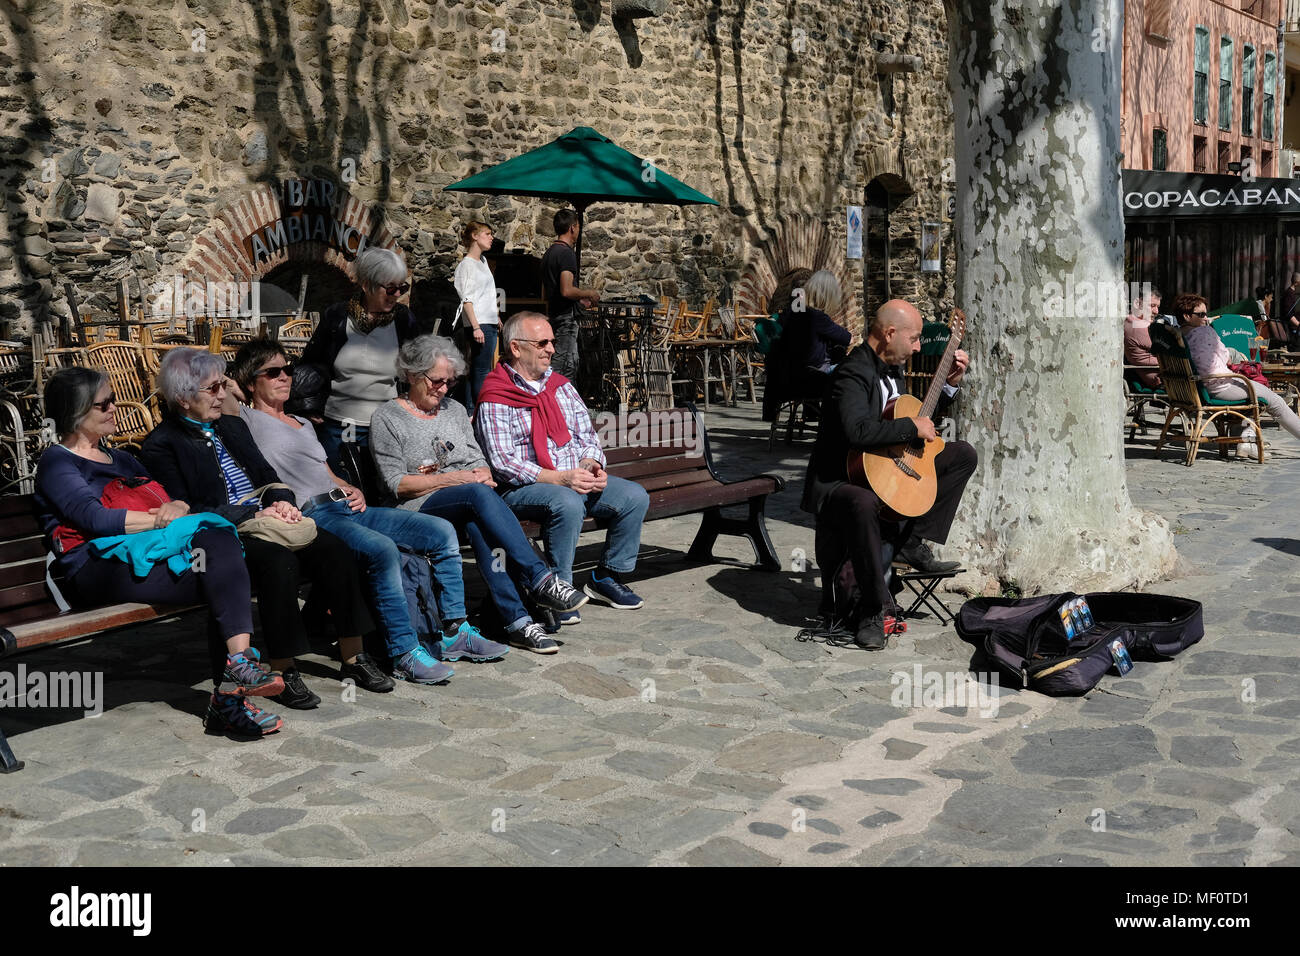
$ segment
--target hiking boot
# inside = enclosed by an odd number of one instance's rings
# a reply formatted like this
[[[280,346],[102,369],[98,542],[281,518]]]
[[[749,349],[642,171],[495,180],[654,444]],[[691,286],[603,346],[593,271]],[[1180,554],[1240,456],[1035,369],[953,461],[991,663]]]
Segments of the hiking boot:
[[[384,693],[391,692],[395,686],[394,681],[387,675],[383,673],[367,653],[359,653],[356,658],[354,663],[343,663],[340,675],[341,680],[351,679],[356,686],[374,693]]]
[[[607,571],[605,577],[600,577],[594,571],[590,581],[584,588],[587,595],[616,609],[637,609],[643,606],[643,600],[623,584],[615,573]]]
[[[854,640],[857,645],[866,651],[877,651],[885,648],[888,640],[885,628],[885,618],[882,613],[878,612],[863,619],[856,632]]]
[[[548,636],[545,627],[535,622],[530,622],[521,629],[511,632],[507,635],[512,645],[540,654],[553,654],[559,651],[559,644]]]
[[[228,655],[222,681],[218,689],[218,693],[245,696],[274,696],[284,691],[284,680],[279,676],[268,673],[260,663],[260,656],[256,650],[250,647],[244,651]]]
[[[240,695],[215,692],[211,696],[207,712],[203,721],[206,732],[212,734],[232,734],[245,737],[257,738],[280,731],[284,721],[277,715],[260,709],[250,701]]]
[[[297,668],[288,668],[282,674],[284,690],[273,698],[280,704],[291,709],[302,710],[308,710],[316,708],[322,699],[307,687],[300,673]]]
[[[914,538],[897,551],[896,559],[919,571],[938,574],[957,570],[961,567],[961,563],[957,561],[943,561],[938,559],[931,550],[927,542],[919,538]]]
[[[465,658],[471,661],[482,662],[497,660],[503,657],[509,650],[508,646],[484,638],[477,628],[465,621],[461,623],[456,634],[444,637],[432,647],[433,652],[442,662],[452,662]]]
[[[575,612],[590,599],[552,572],[532,594],[533,599],[537,604],[560,613]]]
[[[453,676],[454,670],[447,665],[435,659],[423,645],[418,645],[397,659],[393,666],[393,675],[395,679],[424,684],[436,684],[445,682]]]

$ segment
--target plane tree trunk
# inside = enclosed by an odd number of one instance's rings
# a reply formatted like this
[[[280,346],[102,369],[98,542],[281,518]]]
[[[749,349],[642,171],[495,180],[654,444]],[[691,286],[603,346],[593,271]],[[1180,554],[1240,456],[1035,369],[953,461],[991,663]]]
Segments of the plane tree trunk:
[[[982,587],[1013,585],[1024,593],[1110,588],[1155,580],[1172,571],[1177,559],[1167,522],[1132,506],[1127,488],[1122,433],[1122,326],[1128,292],[1123,282],[1123,222],[1119,194],[1119,143],[1122,0],[948,0],[951,87],[955,122],[955,167],[958,193],[956,301],[971,318],[965,346],[972,356],[957,432],[977,447],[981,462],[968,487],[950,545],[980,574]]]

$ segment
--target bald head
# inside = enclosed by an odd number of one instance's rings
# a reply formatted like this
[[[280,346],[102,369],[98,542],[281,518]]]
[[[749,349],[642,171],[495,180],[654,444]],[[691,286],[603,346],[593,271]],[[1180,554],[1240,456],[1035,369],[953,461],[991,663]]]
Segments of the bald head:
[[[900,299],[893,299],[884,303],[876,312],[868,330],[867,343],[887,365],[895,365],[905,362],[908,356],[919,349],[923,320],[921,314],[912,304]]]
[[[913,324],[919,330],[923,322],[920,312],[912,304],[900,299],[891,299],[878,308],[870,326],[870,331],[878,333],[882,335],[888,327],[892,326],[901,330],[910,328]]]

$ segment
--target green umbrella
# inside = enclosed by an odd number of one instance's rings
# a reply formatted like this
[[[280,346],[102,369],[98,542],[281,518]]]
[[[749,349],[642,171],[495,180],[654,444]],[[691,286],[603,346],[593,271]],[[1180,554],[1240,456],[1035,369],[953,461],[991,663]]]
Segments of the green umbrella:
[[[699,204],[717,205],[716,201],[691,188],[653,165],[616,145],[608,138],[589,127],[578,127],[550,143],[445,187],[446,191],[460,191],[483,194],[549,197],[571,202],[581,219],[588,205],[597,202],[635,202],[678,205]],[[581,231],[575,255],[581,260]]]

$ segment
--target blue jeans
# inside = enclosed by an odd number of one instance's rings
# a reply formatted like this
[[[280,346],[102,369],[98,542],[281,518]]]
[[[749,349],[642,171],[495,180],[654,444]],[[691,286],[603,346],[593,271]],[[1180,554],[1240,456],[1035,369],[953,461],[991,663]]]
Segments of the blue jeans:
[[[552,358],[551,367],[574,383],[576,388],[579,368],[578,316],[576,312],[567,312],[555,318],[552,322],[555,352]]]
[[[417,646],[418,637],[411,623],[402,582],[400,544],[427,555],[432,563],[440,613],[444,621],[466,617],[462,568],[456,531],[448,522],[428,515],[391,508],[369,507],[362,513],[353,512],[345,500],[307,506],[303,511],[321,528],[340,538],[358,558],[366,572],[376,610],[385,633],[389,654],[394,660]]]
[[[584,519],[588,517],[608,523],[605,548],[600,564],[609,570],[624,573],[634,570],[642,526],[649,504],[649,495],[639,484],[610,475],[604,490],[583,495],[563,486],[537,483],[506,490],[501,496],[518,517],[534,520],[541,524],[547,552],[561,578],[571,584],[574,555]]]
[[[488,587],[490,596],[508,630],[517,630],[532,620],[522,602],[514,581],[524,582],[531,589],[535,589],[553,572],[531,546],[523,533],[517,518],[496,492],[484,484],[474,483],[453,486],[434,491],[421,506],[421,513],[444,519],[457,527],[464,527],[474,551],[479,571]]]
[[[468,373],[457,389],[457,397],[465,407],[468,415],[473,416],[481,387],[485,378],[495,365],[495,351],[500,328],[494,324],[485,324],[480,326],[484,334],[484,341],[481,346],[473,340],[472,332],[468,335],[469,365]]]
[[[351,440],[358,444],[361,452],[368,454],[368,436],[369,426],[350,425],[328,418],[323,423],[315,426],[316,434],[325,452],[328,467],[341,478],[348,479],[341,465],[340,452],[344,429],[353,429],[355,433]]]

